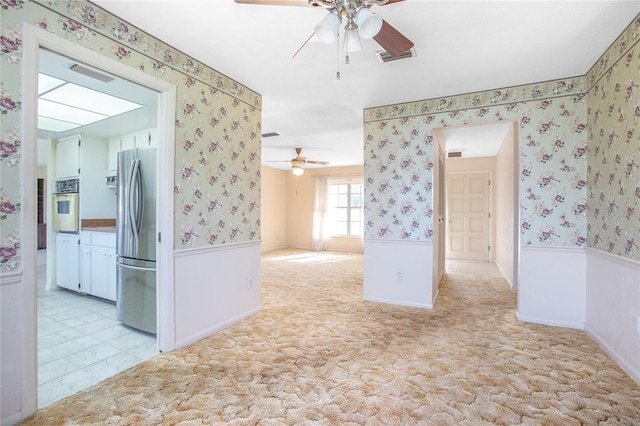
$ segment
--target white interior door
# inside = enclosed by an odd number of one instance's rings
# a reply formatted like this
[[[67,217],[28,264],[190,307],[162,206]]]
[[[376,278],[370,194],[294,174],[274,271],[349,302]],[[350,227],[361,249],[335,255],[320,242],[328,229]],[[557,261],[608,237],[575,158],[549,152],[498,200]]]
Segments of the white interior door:
[[[478,260],[489,261],[490,223],[490,176],[488,172],[476,172],[478,173],[448,174],[446,179],[447,207],[447,252],[446,257],[450,259]]]

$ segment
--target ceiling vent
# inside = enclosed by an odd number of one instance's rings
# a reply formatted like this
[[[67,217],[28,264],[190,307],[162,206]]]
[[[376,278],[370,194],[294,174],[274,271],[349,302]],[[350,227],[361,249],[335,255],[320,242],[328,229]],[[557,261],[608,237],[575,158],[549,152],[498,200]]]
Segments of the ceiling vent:
[[[448,158],[457,158],[462,157],[462,152],[460,151],[451,151],[449,152],[448,153]]]
[[[396,57],[391,56],[387,51],[376,51],[376,55],[380,61],[380,62],[384,63],[398,60],[405,59],[417,56],[416,53],[415,48],[412,48]]]
[[[262,134],[262,138],[265,138],[279,136],[279,133],[275,132],[270,132]]]
[[[110,76],[111,75],[104,74],[95,70],[78,64],[69,64],[68,68],[70,70],[86,76],[103,82],[108,83],[114,80],[114,77]]]

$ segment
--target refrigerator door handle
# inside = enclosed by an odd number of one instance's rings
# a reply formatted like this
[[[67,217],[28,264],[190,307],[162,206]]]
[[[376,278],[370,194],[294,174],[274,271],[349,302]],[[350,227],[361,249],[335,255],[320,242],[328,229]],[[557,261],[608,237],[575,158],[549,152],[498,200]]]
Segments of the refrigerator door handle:
[[[144,189],[142,177],[141,161],[138,159],[136,160],[135,173],[136,199],[136,208],[135,206],[136,220],[137,234],[139,234],[142,228],[143,217],[144,209]]]
[[[129,181],[128,213],[131,230],[135,241],[139,238],[139,233],[141,228],[142,210],[141,212],[142,184],[140,166],[140,160],[137,159],[132,162]]]
[[[150,272],[155,271],[155,268],[142,267],[138,266],[129,265],[121,263],[116,264],[120,267],[127,269],[129,269],[139,271],[146,271]]]

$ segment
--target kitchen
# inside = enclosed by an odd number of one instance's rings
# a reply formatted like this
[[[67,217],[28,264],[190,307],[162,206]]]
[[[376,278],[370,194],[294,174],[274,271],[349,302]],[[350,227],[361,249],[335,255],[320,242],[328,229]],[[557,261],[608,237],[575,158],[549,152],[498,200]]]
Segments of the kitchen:
[[[38,277],[38,382],[40,407],[93,384],[157,353],[156,332],[155,257],[155,154],[157,143],[157,92],[110,75],[41,48],[39,72],[38,134],[39,176],[45,183],[40,185],[44,223],[40,241]],[[130,233],[117,232],[116,223]],[[124,153],[141,156],[128,159]],[[124,107],[120,110],[112,109],[119,104]],[[119,158],[121,173],[118,177]]]

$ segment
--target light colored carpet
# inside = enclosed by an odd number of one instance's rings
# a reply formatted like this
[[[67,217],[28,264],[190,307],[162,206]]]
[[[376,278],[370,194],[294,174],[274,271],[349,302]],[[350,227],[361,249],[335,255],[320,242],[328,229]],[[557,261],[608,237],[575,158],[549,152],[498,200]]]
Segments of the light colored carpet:
[[[263,311],[255,316],[181,350],[160,355],[77,394],[44,408],[23,423],[28,425],[91,424],[182,424],[186,425],[215,424],[251,425],[256,424],[475,424],[640,424],[640,387],[625,374],[583,332],[517,322],[515,318],[516,295],[501,278],[449,275],[443,285],[434,311],[362,302],[362,255],[326,252],[318,253],[284,250],[263,255]]]

